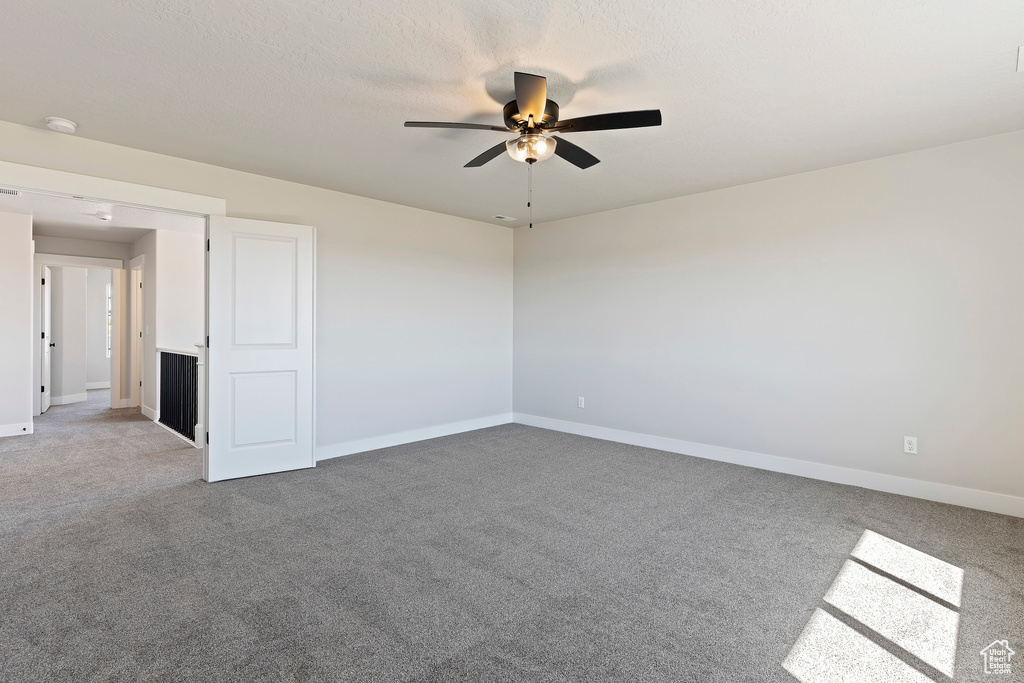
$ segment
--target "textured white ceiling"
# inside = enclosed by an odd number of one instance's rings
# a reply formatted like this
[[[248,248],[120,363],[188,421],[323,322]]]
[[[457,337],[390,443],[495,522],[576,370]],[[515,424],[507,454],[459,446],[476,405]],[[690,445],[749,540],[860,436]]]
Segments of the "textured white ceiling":
[[[503,214],[525,219],[526,167],[503,155],[483,168],[463,169],[463,164],[503,138],[499,132],[404,129],[404,119],[501,123],[501,105],[512,97],[512,72],[522,70],[549,76],[549,96],[560,104],[563,118],[622,110],[661,107],[665,122],[660,128],[578,133],[571,138],[603,161],[584,172],[556,158],[535,167],[535,220],[540,222],[1024,128],[1024,73],[1015,73],[1017,46],[1024,42],[1024,10],[1020,0],[712,0],[430,1],[228,0],[212,3],[195,0],[39,0],[5,3],[0,33],[0,119],[41,127],[44,116],[59,115],[79,122],[82,136],[476,219]]]
[[[33,215],[33,235],[127,243],[131,243],[139,239],[152,229],[159,229],[201,233],[205,231],[205,219],[200,217],[54,195],[20,191],[16,196],[0,193],[0,211]],[[97,214],[111,214],[111,221],[99,220]]]

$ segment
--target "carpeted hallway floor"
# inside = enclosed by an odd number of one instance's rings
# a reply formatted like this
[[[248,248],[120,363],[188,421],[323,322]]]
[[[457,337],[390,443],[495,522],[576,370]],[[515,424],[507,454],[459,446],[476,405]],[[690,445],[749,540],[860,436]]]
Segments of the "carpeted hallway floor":
[[[0,440],[0,681],[794,681],[780,666],[866,528],[964,568],[955,681],[983,680],[979,650],[999,638],[1024,647],[1024,520],[515,425],[509,425],[323,462],[316,469],[208,485],[199,480],[200,454],[135,412],[107,410],[105,392],[91,392],[88,403],[54,407],[37,421],[37,434]]]

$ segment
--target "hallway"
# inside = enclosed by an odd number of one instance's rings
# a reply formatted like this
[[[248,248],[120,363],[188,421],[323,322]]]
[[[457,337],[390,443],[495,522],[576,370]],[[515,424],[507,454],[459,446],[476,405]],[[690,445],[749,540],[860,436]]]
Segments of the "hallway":
[[[35,433],[27,436],[0,439],[0,479],[3,483],[0,502],[0,546],[42,525],[67,520],[118,501],[200,479],[202,453],[143,416],[137,408],[109,409],[109,389],[89,390],[87,402],[55,406],[35,419]]]

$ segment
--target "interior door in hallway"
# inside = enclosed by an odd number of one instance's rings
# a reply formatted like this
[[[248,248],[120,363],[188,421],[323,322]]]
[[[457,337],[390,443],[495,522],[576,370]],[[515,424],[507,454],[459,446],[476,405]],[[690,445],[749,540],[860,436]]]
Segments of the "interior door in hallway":
[[[315,228],[304,226],[214,216],[209,221],[207,292],[208,299],[207,406],[208,441],[204,454],[204,477],[208,482],[314,466],[314,340]]]
[[[46,412],[51,405],[51,349],[53,345],[51,339],[51,327],[52,321],[51,306],[52,300],[51,296],[52,284],[51,269],[47,267],[42,267],[41,296],[40,300],[42,303],[40,320],[41,336],[40,342],[41,346],[41,392],[40,413]]]

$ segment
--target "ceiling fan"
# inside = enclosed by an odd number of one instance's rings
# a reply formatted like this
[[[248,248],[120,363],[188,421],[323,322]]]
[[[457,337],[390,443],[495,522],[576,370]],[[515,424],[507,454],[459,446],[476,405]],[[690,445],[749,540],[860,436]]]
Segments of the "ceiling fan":
[[[489,130],[518,135],[485,151],[464,166],[478,168],[506,151],[513,159],[530,164],[550,158],[554,154],[584,170],[600,162],[598,158],[567,140],[547,134],[631,128],[662,125],[661,113],[659,109],[611,113],[559,120],[559,106],[547,98],[546,77],[515,71],[514,80],[516,98],[503,107],[505,127],[466,123],[406,121],[404,126],[411,127]]]

